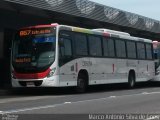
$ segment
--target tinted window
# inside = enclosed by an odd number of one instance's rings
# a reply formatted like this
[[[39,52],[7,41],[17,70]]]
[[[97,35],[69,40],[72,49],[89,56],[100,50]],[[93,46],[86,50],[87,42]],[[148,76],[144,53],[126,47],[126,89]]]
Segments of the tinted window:
[[[41,72],[46,70],[51,65],[52,65],[55,59],[56,45],[56,36],[55,38],[54,33],[52,34],[46,34],[32,35],[20,36],[18,32],[13,42],[13,47],[12,52],[13,58],[12,60],[14,69],[18,72],[26,73],[33,72]]]
[[[90,55],[95,56],[102,56],[102,52],[101,39],[100,37],[93,36],[89,36],[89,45],[90,51]]]
[[[150,44],[146,44],[146,51],[147,59],[152,59],[152,45]]]
[[[86,35],[82,34],[75,33],[75,44],[76,54],[79,55],[88,55],[87,42]]]
[[[110,56],[108,57],[114,57],[115,55],[114,42],[114,40],[110,38],[103,38],[103,46],[104,52],[104,56],[108,56],[106,57]]]
[[[71,40],[70,39],[62,38],[61,37],[61,41],[63,41],[63,46],[61,46],[61,52],[62,56],[71,56],[72,54]]]
[[[144,43],[137,43],[137,48],[138,58],[141,59],[145,59],[145,47]]]
[[[116,40],[116,49],[117,57],[125,58],[126,56],[126,52],[125,41],[120,40]]]
[[[136,58],[136,46],[135,42],[127,42],[127,52],[128,58]]]

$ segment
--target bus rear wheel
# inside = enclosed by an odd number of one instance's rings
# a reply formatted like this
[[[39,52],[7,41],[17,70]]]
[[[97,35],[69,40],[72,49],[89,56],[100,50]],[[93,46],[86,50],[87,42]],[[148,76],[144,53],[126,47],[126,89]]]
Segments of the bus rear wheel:
[[[79,93],[84,93],[86,91],[87,87],[87,82],[86,78],[83,74],[79,74],[78,76],[77,83],[76,91]]]
[[[130,88],[134,88],[136,83],[134,74],[132,73],[130,73],[128,79],[128,87]]]

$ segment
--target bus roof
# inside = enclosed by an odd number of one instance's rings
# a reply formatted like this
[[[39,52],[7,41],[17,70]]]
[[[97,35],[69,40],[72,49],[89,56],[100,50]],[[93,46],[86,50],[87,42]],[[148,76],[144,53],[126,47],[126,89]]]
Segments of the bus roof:
[[[102,28],[94,29],[90,29],[77,27],[65,25],[61,25],[57,23],[51,23],[53,24],[44,25],[40,25],[32,26],[24,28],[21,29],[25,29],[37,28],[52,27],[57,27],[68,30],[76,32],[79,32],[89,34],[101,35],[102,36],[112,37],[124,39],[130,39],[128,40],[138,41],[152,43],[152,40],[147,39],[143,38],[135,37],[131,36],[129,33],[118,31],[108,29]]]
[[[95,31],[108,32],[114,34],[128,36],[130,36],[130,34],[125,32],[117,31],[103,28],[99,28],[97,29],[93,29],[93,31]]]
[[[68,30],[70,29],[71,31],[84,33],[91,34],[100,35],[110,37],[112,37],[124,39],[128,39],[130,40],[143,42],[152,43],[152,40],[138,37],[130,36],[130,34],[128,33],[117,31],[106,29],[89,29],[77,27],[64,25],[59,25],[60,28],[61,26],[64,30],[66,28]]]

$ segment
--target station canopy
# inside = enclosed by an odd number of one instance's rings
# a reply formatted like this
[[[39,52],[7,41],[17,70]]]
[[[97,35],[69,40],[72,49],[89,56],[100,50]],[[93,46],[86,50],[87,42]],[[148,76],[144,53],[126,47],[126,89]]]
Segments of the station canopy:
[[[16,12],[20,14],[29,14],[42,17],[45,18],[45,22],[42,23],[56,22],[62,24],[66,24],[71,25],[88,28],[104,28],[121,31],[130,33],[131,35],[141,37],[148,38],[154,40],[160,40],[160,21],[155,20],[151,18],[146,17],[136,14],[114,8],[107,6],[95,3],[88,0],[1,0],[0,3],[0,9],[5,9]],[[33,23],[35,24],[37,22],[33,22],[32,25]]]

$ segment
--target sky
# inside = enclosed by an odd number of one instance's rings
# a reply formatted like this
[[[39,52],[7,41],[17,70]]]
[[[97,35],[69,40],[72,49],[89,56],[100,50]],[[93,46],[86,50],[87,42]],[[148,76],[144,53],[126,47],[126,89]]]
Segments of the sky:
[[[136,14],[151,18],[156,20],[160,21],[160,0],[89,0],[91,1],[99,3],[105,5],[112,7],[117,8],[121,10],[127,11],[132,13],[136,13]]]

